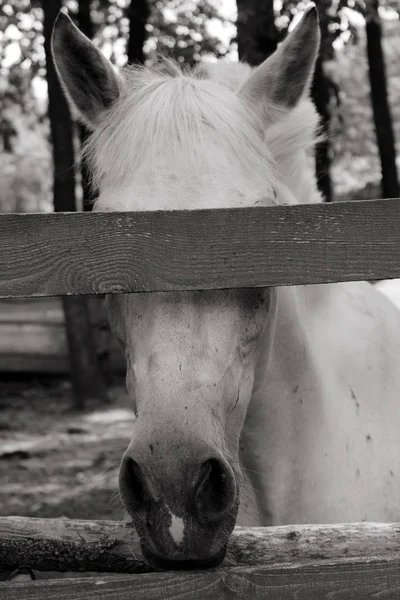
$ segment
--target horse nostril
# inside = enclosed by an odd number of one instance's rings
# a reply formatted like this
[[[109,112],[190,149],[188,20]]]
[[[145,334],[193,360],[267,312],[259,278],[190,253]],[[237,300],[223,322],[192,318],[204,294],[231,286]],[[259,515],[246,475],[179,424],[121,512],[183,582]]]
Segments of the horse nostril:
[[[127,508],[132,510],[137,511],[144,507],[148,500],[148,491],[144,476],[140,467],[136,461],[129,457],[124,457],[120,467],[119,478],[119,487],[122,498]]]
[[[233,475],[228,467],[221,461],[217,459],[209,459],[201,465],[200,472],[194,490],[194,500],[198,518],[209,520],[217,520],[230,510],[235,499],[235,484]]]

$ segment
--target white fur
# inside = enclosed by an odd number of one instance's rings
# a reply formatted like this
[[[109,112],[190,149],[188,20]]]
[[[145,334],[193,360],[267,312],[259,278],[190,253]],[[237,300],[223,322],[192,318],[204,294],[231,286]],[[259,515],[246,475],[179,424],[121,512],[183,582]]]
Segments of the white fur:
[[[383,280],[377,283],[375,287],[386,296],[400,309],[400,279],[392,279],[390,280]]]
[[[125,73],[125,90],[118,102],[108,113],[89,141],[85,152],[92,166],[94,180],[100,189],[100,195],[95,207],[96,211],[121,210],[189,209],[248,206],[273,203],[289,204],[320,201],[311,169],[307,164],[307,154],[314,141],[318,119],[313,105],[306,100],[266,132],[265,139],[260,135],[257,118],[232,89],[241,86],[249,72],[249,66],[223,63],[205,68],[210,79],[200,79],[198,74],[186,75],[169,64],[169,71],[175,69],[174,74],[139,68],[131,69]],[[299,189],[297,184],[299,173],[302,179],[302,197],[296,199]],[[223,85],[216,80],[221,72]]]
[[[182,518],[176,516],[170,511],[171,520],[171,524],[169,529],[171,536],[177,546],[181,545],[184,539],[185,535],[185,526],[184,522]]]
[[[314,171],[314,164],[313,149],[319,138],[317,134],[319,127],[319,117],[315,108],[311,101],[305,97],[294,109],[287,111],[280,109],[275,109],[281,116],[275,123],[268,127],[265,133],[264,142],[274,160],[274,164],[280,180],[284,181],[294,195],[290,199],[290,203],[319,203],[322,199],[320,193],[317,189]],[[230,63],[221,61],[216,63],[210,63],[202,67],[210,79],[219,82],[234,91],[241,89],[252,72],[250,65],[242,63]]]
[[[336,522],[363,520],[392,521],[400,519],[400,491],[398,465],[400,374],[400,311],[369,283],[359,282],[316,286],[277,287],[275,304],[269,311],[256,363],[247,362],[238,338],[242,323],[237,306],[219,292],[214,292],[214,303],[200,302],[197,293],[133,294],[126,297],[124,314],[114,305],[115,320],[123,319],[129,348],[136,360],[128,362],[132,398],[137,394],[144,416],[137,421],[150,440],[156,434],[167,448],[180,444],[175,457],[165,452],[157,467],[181,490],[180,471],[185,462],[187,438],[219,446],[235,442],[240,424],[240,465],[244,478],[238,523],[248,525]],[[256,117],[234,91],[244,83],[238,65],[229,80],[229,65],[222,65],[224,86],[218,83],[218,66],[213,66],[210,81],[175,72],[171,74],[133,71],[124,95],[91,140],[90,150],[101,195],[96,210],[122,210],[251,206],[263,201],[277,204],[321,201],[309,161],[309,151],[316,139],[317,119],[314,107],[305,98],[290,112],[281,111],[280,119],[268,121],[262,137]],[[171,517],[171,536],[178,544],[184,534],[183,523]],[[240,420],[245,410],[246,419],[243,428]],[[186,531],[188,539],[196,534]],[[227,428],[222,429],[224,414]]]

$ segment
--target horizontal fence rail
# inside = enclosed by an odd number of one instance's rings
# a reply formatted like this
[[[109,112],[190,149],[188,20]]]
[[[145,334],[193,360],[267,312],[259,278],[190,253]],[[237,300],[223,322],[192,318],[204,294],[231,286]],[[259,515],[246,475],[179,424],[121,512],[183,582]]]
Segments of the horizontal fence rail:
[[[396,199],[311,205],[184,211],[168,211],[121,213],[84,213],[8,214],[0,216],[0,298],[52,296],[63,295],[254,287],[327,283],[341,281],[382,279],[400,277],[400,201]]]
[[[264,528],[236,528],[229,543],[227,556],[221,567],[205,571],[153,573],[139,573],[144,567],[137,538],[128,523],[104,521],[83,521],[63,519],[34,519],[10,517],[0,519],[0,570],[14,570],[19,567],[43,570],[76,571],[112,571],[116,574],[85,578],[40,580],[26,583],[0,583],[0,599],[5,600],[125,600],[162,600],[182,598],[186,600],[251,600],[255,599],[282,600],[365,600],[369,598],[397,600],[400,596],[400,557],[399,546],[400,524],[359,523],[334,525],[299,525]],[[44,573],[37,572],[35,576],[44,577]]]
[[[0,573],[22,566],[41,571],[64,571],[77,572],[88,571],[102,573],[144,573],[155,570],[148,565],[143,557],[138,537],[130,522],[40,518],[15,517],[0,517]],[[231,535],[225,559],[220,568],[265,566],[280,563],[306,563],[315,559],[329,561],[340,559],[360,558],[364,559],[397,555],[400,562],[400,523],[364,523],[312,525],[292,525],[265,527],[236,527]]]
[[[216,569],[205,572],[170,572],[149,574],[58,579],[11,584],[0,584],[0,596],[2,600],[400,600],[400,559],[394,555],[379,559],[340,559],[331,562],[315,559],[306,564],[279,564],[262,567]]]

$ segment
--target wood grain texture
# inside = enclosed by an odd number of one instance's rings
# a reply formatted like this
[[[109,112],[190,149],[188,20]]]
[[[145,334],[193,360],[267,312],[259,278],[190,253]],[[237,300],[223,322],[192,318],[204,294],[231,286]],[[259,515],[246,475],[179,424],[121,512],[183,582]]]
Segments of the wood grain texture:
[[[4,600],[181,600],[254,600],[258,599],[281,600],[396,600],[400,597],[400,565],[398,557],[389,556],[385,559],[339,559],[331,562],[315,561],[306,564],[278,565],[259,567],[240,567],[188,573],[180,572],[157,573],[116,577],[104,577],[40,581],[13,584],[0,583],[0,597]]]
[[[149,571],[144,563],[137,536],[129,523],[110,521],[93,521],[62,519],[46,519],[19,517],[1,517],[0,522],[0,571],[11,570],[22,566],[41,571],[88,571],[129,573]],[[223,567],[269,565],[277,563],[296,563],[300,561],[324,560],[329,561],[344,558],[367,558],[390,555],[400,557],[400,523],[355,523],[354,524],[285,526],[265,528],[236,528],[232,535]]]
[[[84,294],[134,292],[309,284],[342,281],[400,277],[400,202],[396,199],[311,205],[189,211],[113,213],[8,214],[0,216],[0,298]]]

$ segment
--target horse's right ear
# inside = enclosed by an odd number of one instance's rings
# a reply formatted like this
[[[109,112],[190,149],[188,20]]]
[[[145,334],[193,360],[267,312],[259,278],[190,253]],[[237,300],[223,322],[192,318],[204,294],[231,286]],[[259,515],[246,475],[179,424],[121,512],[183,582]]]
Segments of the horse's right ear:
[[[120,93],[121,83],[111,64],[85,35],[75,26],[70,18],[65,13],[60,12],[55,22],[52,37],[52,53],[57,72],[70,103],[76,108],[82,121],[92,129],[97,125],[102,115],[117,99]]]
[[[317,10],[313,7],[307,11],[298,25],[287,37],[273,54],[255,69],[239,91],[239,96],[257,112],[262,120],[271,123],[269,118],[273,113],[274,107],[278,109],[289,110],[295,107],[303,97],[308,95],[319,48],[320,38],[319,20]]]

